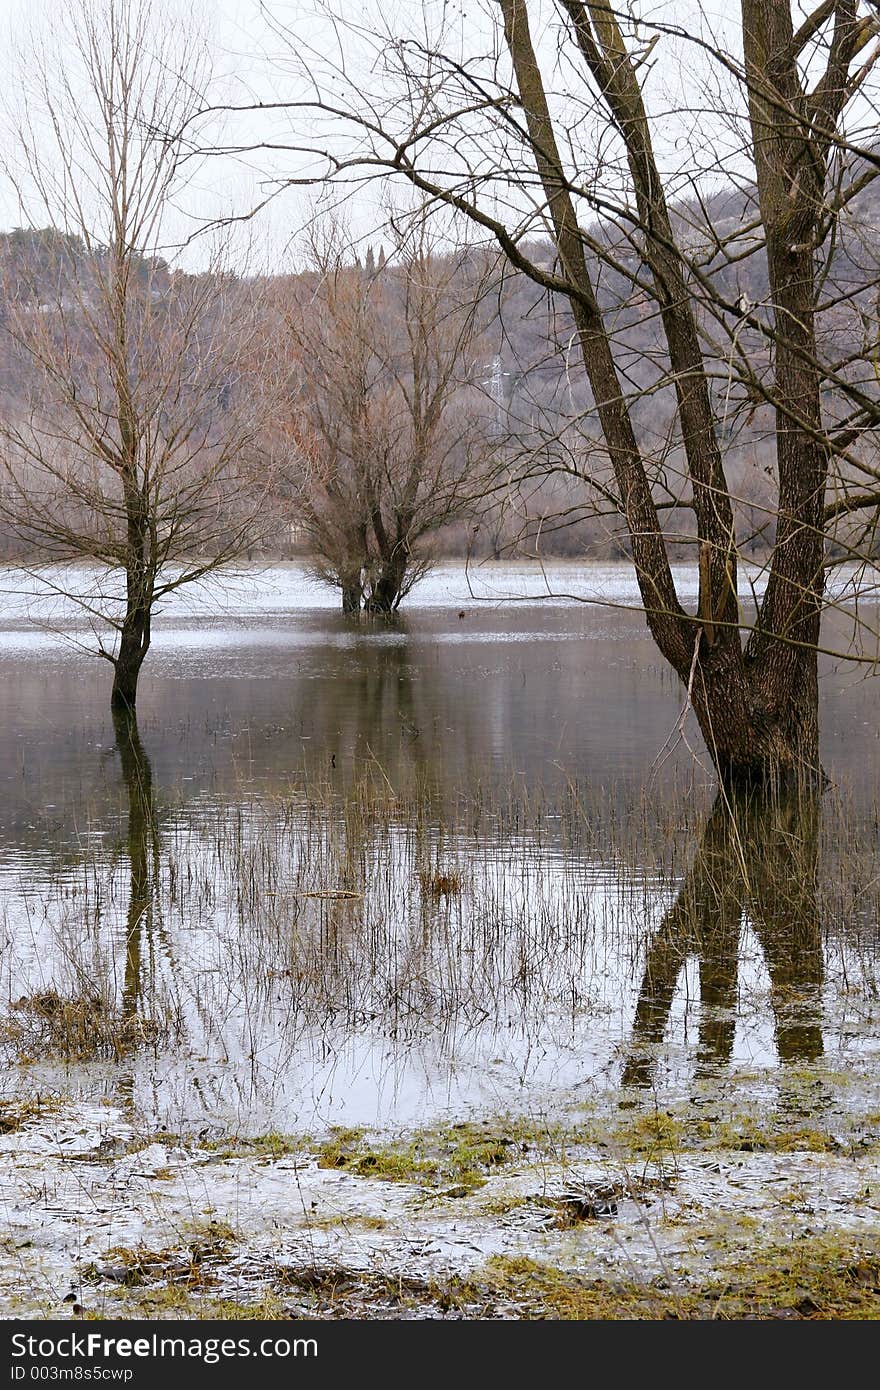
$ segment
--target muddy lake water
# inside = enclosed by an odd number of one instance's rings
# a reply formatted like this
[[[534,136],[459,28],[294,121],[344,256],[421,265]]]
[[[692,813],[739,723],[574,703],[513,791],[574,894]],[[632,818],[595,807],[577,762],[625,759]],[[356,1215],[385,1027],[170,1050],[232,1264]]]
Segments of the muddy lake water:
[[[696,731],[681,717],[683,694],[649,641],[626,565],[441,567],[417,587],[394,622],[353,622],[295,565],[262,567],[168,599],[141,682],[137,739],[123,752],[109,712],[109,670],[74,610],[48,594],[25,596],[11,571],[0,579],[0,1099],[8,1116],[44,1096],[52,1119],[1,1128],[28,1181],[66,1145],[116,1161],[137,1133],[164,1181],[196,1146],[265,1144],[267,1136],[295,1136],[319,1158],[308,1172],[356,1183],[364,1135],[425,1135],[451,1126],[549,1124],[570,1113],[664,1114],[724,1095],[741,1117],[793,1107],[801,1130],[811,1118],[803,1088],[820,1092],[829,1131],[868,1134],[880,1118],[877,1017],[880,728],[877,679],[841,659],[822,658],[822,758],[831,783],[812,827],[759,826],[746,853],[719,830],[713,778]],[[49,1308],[74,1265],[44,1238],[43,1289],[24,1309]],[[33,1214],[15,1181],[3,1197],[19,1249]],[[827,645],[845,645],[846,617],[831,617]],[[683,602],[694,602],[696,573],[677,571]],[[70,1193],[55,1200],[69,1222],[78,1202]],[[873,1139],[859,1143],[859,1163],[873,1162]]]

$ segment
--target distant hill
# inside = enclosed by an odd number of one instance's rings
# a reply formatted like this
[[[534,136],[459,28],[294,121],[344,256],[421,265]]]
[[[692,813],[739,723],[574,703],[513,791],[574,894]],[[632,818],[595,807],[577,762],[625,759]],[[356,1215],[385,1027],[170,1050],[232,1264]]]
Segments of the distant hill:
[[[558,470],[541,479],[537,466],[514,506],[509,497],[482,526],[477,545],[497,554],[510,545],[533,546],[539,528],[544,552],[625,554],[627,545],[616,520],[588,517],[589,490],[573,476],[578,469],[603,471],[602,452],[592,416],[592,399],[576,343],[570,305],[507,266],[487,304],[482,385],[496,403],[499,439],[508,453],[512,473],[536,450]],[[772,407],[749,398],[737,381],[737,353],[761,379],[773,366],[767,339],[737,320],[737,311],[714,313],[712,294],[728,306],[745,305],[758,317],[767,316],[767,269],[757,230],[755,189],[747,186],[716,191],[704,200],[681,204],[674,213],[677,236],[695,270],[692,276],[709,361],[729,480],[738,499],[737,522],[745,548],[761,549],[771,541],[774,456]],[[597,221],[588,232],[618,265],[601,264],[597,290],[613,330],[614,348],[645,451],[664,457],[670,494],[680,491],[681,455],[661,327],[653,299],[636,281],[647,278],[626,226]],[[96,278],[107,272],[106,250],[53,230],[18,230],[0,235],[0,409],[14,409],[29,397],[28,368],[3,331],[12,301],[34,313],[77,315],[87,306]],[[823,287],[825,306],[819,318],[820,337],[829,356],[842,363],[841,374],[876,395],[878,248],[880,244],[880,182],[869,182],[840,219]],[[144,260],[138,271],[155,295],[182,275],[161,262]],[[553,243],[534,238],[525,248],[533,260],[551,270],[555,261]],[[371,255],[364,274],[394,275],[393,264]],[[690,523],[687,511],[669,512],[671,532],[686,535]],[[828,419],[838,419],[845,407],[829,387],[825,402]],[[453,551],[471,543],[463,531],[449,531],[444,542]],[[256,292],[265,282],[242,282],[241,293]],[[553,519],[564,512],[564,527]]]

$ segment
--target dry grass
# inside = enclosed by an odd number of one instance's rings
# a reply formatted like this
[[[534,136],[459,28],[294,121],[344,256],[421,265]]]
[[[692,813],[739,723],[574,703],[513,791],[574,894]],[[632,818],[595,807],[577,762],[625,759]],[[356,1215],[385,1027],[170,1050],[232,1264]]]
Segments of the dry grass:
[[[164,811],[143,864],[136,951],[130,950],[132,878],[124,849],[109,861],[96,852],[76,870],[84,888],[72,893],[69,865],[32,918],[41,925],[31,953],[32,983],[9,967],[8,976],[21,980],[0,1022],[0,1042],[12,1059],[112,1059],[147,1048],[275,1057],[278,1079],[290,1065],[300,1038],[316,1028],[340,1047],[367,1028],[380,1029],[396,1047],[509,1026],[535,1037],[555,1018],[561,1028],[600,1026],[622,997],[637,992],[647,945],[693,864],[708,799],[688,793],[630,798],[570,784],[560,792],[476,787],[455,805],[441,804],[429,783],[393,787],[382,769],[369,763],[342,793],[319,776],[302,778],[285,797]],[[880,820],[858,819],[844,797],[832,792],[825,799],[815,898],[816,944],[832,945],[853,1006],[878,994],[877,920],[880,916]],[[773,973],[792,1019],[815,1007],[815,981],[785,980],[780,958]],[[773,901],[796,918],[803,881],[796,860],[773,884]],[[681,958],[703,946],[700,923],[687,922]],[[789,933],[795,977],[801,942],[794,924]]]
[[[56,1058],[71,1060],[117,1059],[137,1048],[157,1046],[163,1039],[162,1029],[157,1022],[109,1005],[97,995],[64,998],[53,989],[26,994],[14,1002],[0,1024],[0,1044],[11,1048],[19,1062]]]

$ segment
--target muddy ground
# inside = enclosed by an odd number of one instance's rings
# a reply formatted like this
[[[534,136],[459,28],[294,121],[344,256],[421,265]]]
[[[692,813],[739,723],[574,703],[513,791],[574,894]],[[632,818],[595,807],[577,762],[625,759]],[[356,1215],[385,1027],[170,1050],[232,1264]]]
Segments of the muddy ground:
[[[4,1227],[0,1249],[0,1315],[9,1318],[699,1318],[872,1318],[880,1315],[880,1111],[873,1073],[830,1074],[817,1065],[772,1078],[748,1073],[702,1081],[676,1100],[620,1091],[555,1105],[553,1113],[479,1117],[397,1135],[335,1129],[319,1135],[179,1136],[144,1132],[122,1103],[86,1104],[57,1095],[0,1101],[0,1206]]]

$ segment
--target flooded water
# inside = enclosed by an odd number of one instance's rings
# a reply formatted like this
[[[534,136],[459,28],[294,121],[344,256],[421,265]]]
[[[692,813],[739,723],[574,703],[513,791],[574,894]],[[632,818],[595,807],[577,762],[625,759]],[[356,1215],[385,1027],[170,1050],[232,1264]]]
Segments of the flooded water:
[[[46,1090],[127,1105],[150,1125],[182,1134],[324,1131],[330,1125],[404,1126],[462,1114],[548,1107],[554,1095],[624,1085],[682,1088],[708,1069],[754,1068],[769,1076],[822,1058],[845,1068],[873,1057],[877,959],[876,792],[880,758],[876,682],[827,657],[822,682],[823,758],[833,784],[816,824],[761,823],[742,844],[713,813],[713,779],[695,731],[678,729],[683,693],[648,640],[627,566],[491,566],[467,576],[460,567],[443,567],[416,589],[396,623],[352,623],[337,612],[335,596],[291,566],[265,568],[174,597],[159,617],[141,688],[138,731],[115,729],[109,713],[109,666],[86,650],[95,642],[74,611],[47,594],[23,598],[10,573],[0,585],[0,1008],[7,1094]],[[697,575],[678,573],[683,601],[693,601]]]

